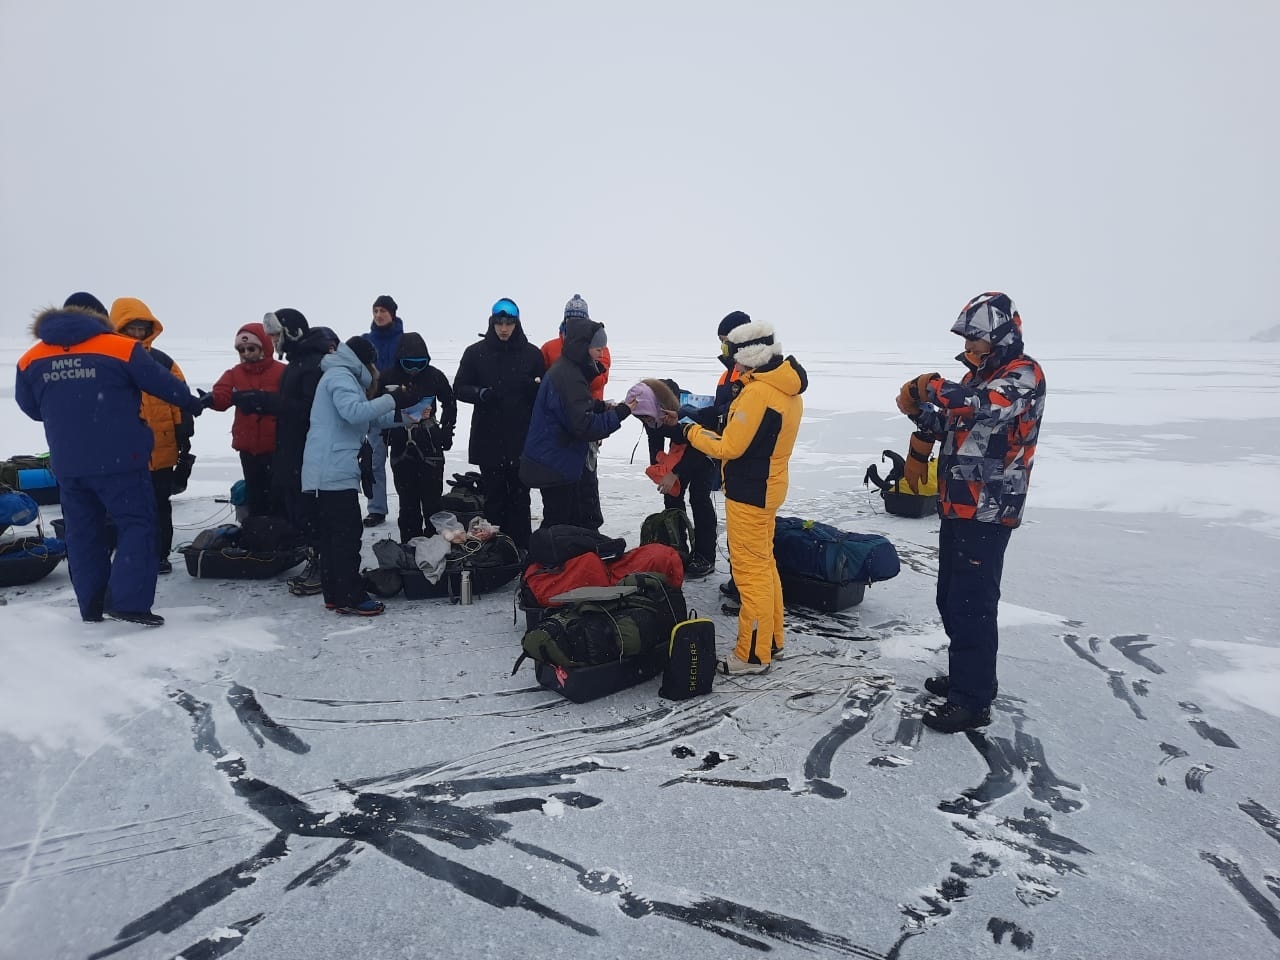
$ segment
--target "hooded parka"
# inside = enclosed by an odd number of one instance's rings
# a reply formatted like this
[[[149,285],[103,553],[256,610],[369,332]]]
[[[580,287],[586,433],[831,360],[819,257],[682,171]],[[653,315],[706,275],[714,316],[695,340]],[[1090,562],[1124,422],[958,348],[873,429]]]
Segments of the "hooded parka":
[[[545,371],[541,351],[527,339],[522,323],[518,320],[510,337],[505,342],[498,337],[491,316],[487,330],[479,342],[467,347],[461,358],[453,386],[457,401],[473,404],[468,452],[468,461],[483,468],[518,462],[524,446],[541,377]]]
[[[586,467],[589,444],[618,431],[621,421],[617,409],[591,397],[590,382],[600,373],[600,366],[590,356],[588,350],[591,339],[604,325],[581,316],[566,319],[566,336],[561,356],[546,374],[536,396],[532,418],[521,461],[520,477],[529,487],[545,487],[577,482]]]
[[[223,412],[232,406],[234,392],[258,391],[272,396],[268,402],[271,409],[275,409],[285,365],[275,358],[272,352],[272,342],[261,323],[253,322],[241,326],[236,334],[250,333],[264,346],[260,359],[247,363],[241,362],[226,371],[214,385],[212,409]],[[236,451],[252,455],[271,453],[275,450],[277,437],[277,417],[274,412],[249,413],[237,408],[233,418],[232,431],[232,446]]]
[[[391,394],[382,394],[369,401],[365,394],[373,381],[372,373],[346,344],[340,344],[335,353],[324,355],[320,364],[322,374],[312,403],[310,427],[305,442],[301,478],[302,491],[355,490],[359,488],[358,450],[369,429],[385,429],[395,423],[395,402]]]
[[[965,352],[956,357],[968,369],[959,382],[936,378],[927,384],[927,402],[912,420],[941,443],[938,466],[939,497],[938,510],[942,518],[974,520],[1016,528],[1022,520],[1046,396],[1046,381],[1040,365],[1024,352],[1020,317],[1005,294],[986,294],[999,308],[966,310],[951,329],[953,333],[968,338],[988,340],[993,349],[977,363]]]
[[[192,432],[192,422],[189,417],[184,417],[182,410],[161,397],[145,392],[141,400],[141,415],[153,431],[155,442],[149,466],[152,471],[173,467],[177,463],[180,451],[188,447]],[[130,322],[139,320],[151,323],[151,331],[141,342],[155,360],[180,380],[185,381],[185,376],[176,362],[164,352],[154,348],[154,342],[165,329],[145,303],[138,298],[124,297],[114,301],[111,307],[110,320],[113,329],[118,333]]]

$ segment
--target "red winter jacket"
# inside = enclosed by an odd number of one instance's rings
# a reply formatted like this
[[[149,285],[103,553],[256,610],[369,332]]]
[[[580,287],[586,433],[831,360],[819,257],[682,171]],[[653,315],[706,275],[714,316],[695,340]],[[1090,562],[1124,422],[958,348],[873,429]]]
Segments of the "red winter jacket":
[[[213,410],[224,411],[231,407],[233,391],[260,391],[278,395],[285,364],[274,358],[271,349],[271,342],[260,323],[248,323],[236,333],[247,332],[255,336],[265,345],[263,358],[249,363],[240,363],[226,371],[213,386]],[[275,450],[277,417],[273,414],[244,412],[237,408],[232,425],[232,447],[240,452],[252,455],[270,453]],[[275,404],[271,402],[269,409],[275,409]]]

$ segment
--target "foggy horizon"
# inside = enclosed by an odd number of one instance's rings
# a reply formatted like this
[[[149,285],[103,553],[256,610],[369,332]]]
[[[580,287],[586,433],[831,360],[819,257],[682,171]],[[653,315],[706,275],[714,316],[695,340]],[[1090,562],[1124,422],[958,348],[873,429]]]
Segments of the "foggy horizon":
[[[820,3],[750,9],[728,3],[650,4],[641,13],[584,3],[470,5],[466,9],[294,2],[231,10],[135,1],[109,5],[74,3],[0,6],[0,113],[6,133],[0,155],[0,335],[26,336],[32,311],[84,288],[105,301],[136,295],[164,321],[169,337],[219,336],[286,304],[346,334],[366,329],[373,298],[390,292],[409,327],[452,338],[483,329],[490,303],[504,295],[518,301],[531,339],[552,335],[568,298],[579,292],[616,340],[695,336],[736,308],[773,323],[784,341],[942,341],[963,302],[986,289],[1006,290],[1021,309],[1029,351],[1037,342],[1243,340],[1276,326],[1280,149],[1272,96],[1280,77],[1271,49],[1280,30],[1280,6],[1252,1],[1213,7],[1151,2],[1041,10],[1013,4],[878,6]]]

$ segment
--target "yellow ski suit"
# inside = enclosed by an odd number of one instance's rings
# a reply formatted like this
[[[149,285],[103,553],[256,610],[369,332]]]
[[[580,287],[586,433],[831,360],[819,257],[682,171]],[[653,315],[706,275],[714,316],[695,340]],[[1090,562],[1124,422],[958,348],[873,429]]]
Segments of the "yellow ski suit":
[[[782,590],[773,555],[775,516],[786,497],[789,478],[788,466],[804,410],[800,395],[807,387],[807,374],[794,357],[776,358],[760,368],[745,371],[741,378],[742,388],[730,407],[721,436],[696,424],[686,427],[686,439],[696,449],[722,462],[723,488],[725,492],[728,539],[732,550],[733,575],[741,596],[736,656],[747,662],[767,664],[784,643]]]

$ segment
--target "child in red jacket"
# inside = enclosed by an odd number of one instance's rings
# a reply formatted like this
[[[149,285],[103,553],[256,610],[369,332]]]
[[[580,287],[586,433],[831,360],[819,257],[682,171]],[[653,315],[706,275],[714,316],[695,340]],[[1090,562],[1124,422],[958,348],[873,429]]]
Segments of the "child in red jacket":
[[[237,332],[234,345],[241,361],[222,375],[213,387],[211,407],[221,412],[234,405],[236,409],[232,427],[232,447],[240,453],[250,515],[282,515],[281,505],[272,503],[271,464],[276,444],[276,415],[280,382],[286,365],[273,357],[270,339],[261,323],[246,323]]]

